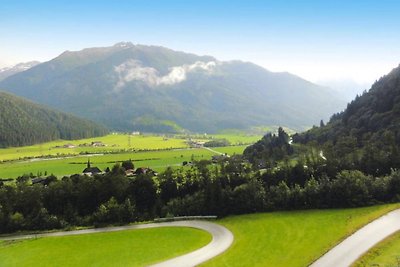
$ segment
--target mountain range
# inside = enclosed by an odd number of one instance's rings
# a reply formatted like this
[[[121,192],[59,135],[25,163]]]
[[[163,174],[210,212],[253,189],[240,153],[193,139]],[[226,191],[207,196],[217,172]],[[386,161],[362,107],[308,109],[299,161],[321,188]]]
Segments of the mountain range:
[[[37,61],[29,61],[31,62],[20,63],[15,65],[11,67],[8,67],[0,68],[0,81],[3,80],[8,77],[20,72],[25,71],[41,63]]]
[[[102,123],[112,129],[122,131],[176,132],[184,129],[195,132],[216,132],[223,129],[243,129],[255,126],[280,125],[299,130],[309,127],[328,117],[345,106],[345,102],[328,88],[319,86],[289,73],[283,72],[278,73],[269,71],[252,63],[239,61],[220,61],[210,56],[199,56],[156,46],[135,45],[131,43],[123,42],[110,47],[89,48],[74,52],[68,51],[53,59],[11,76],[0,82],[0,88],[48,106]]]

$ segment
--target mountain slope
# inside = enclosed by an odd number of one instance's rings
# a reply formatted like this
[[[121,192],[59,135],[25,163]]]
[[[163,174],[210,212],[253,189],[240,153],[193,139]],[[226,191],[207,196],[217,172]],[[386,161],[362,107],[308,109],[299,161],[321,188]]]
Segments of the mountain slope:
[[[260,125],[281,125],[297,129],[303,129],[318,122],[344,105],[344,101],[336,97],[329,89],[318,86],[288,73],[272,73],[254,64],[237,61],[221,62],[210,56],[199,56],[171,50],[163,47],[136,45],[129,43],[119,43],[111,47],[91,48],[76,52],[65,52],[58,57],[22,73],[9,77],[0,83],[0,87],[18,95],[97,121],[117,130],[174,131],[180,127],[193,131],[207,131],[212,132],[227,128],[244,128]]]
[[[29,69],[41,63],[37,61],[30,61],[32,62],[20,63],[12,67],[10,67],[0,68],[0,81],[5,79],[6,78],[15,74]]]
[[[27,145],[59,139],[77,139],[103,135],[108,132],[105,128],[90,121],[84,120],[71,115],[59,112],[4,92],[0,92],[0,147],[18,146]]]
[[[298,141],[317,140],[320,144],[329,140],[336,144],[339,139],[346,136],[350,136],[357,139],[357,143],[361,145],[372,140],[378,140],[383,138],[383,133],[389,131],[395,134],[395,141],[400,145],[400,67],[394,69],[387,75],[383,77],[372,86],[370,90],[362,95],[355,98],[352,102],[348,104],[346,109],[342,112],[334,115],[326,126],[312,129],[299,136]]]
[[[345,111],[334,115],[331,119],[328,124],[322,127],[316,127],[304,133],[294,136],[293,141],[299,143],[316,143],[323,147],[327,158],[334,158],[340,168],[355,169],[360,169],[367,173],[377,175],[389,173],[392,168],[400,168],[400,66],[399,66],[383,77],[372,86],[370,90],[349,103]]]

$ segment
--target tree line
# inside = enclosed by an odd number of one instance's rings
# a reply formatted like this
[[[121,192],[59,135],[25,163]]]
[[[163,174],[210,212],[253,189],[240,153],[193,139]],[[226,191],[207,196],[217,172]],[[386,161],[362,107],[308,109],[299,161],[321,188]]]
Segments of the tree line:
[[[108,173],[94,176],[76,175],[59,179],[53,176],[46,177],[43,182],[32,185],[31,180],[28,176],[20,176],[15,182],[0,184],[0,228],[2,233],[24,230],[37,230],[66,228],[76,226],[101,226],[111,224],[122,224],[138,221],[147,221],[157,217],[193,215],[214,215],[221,216],[266,211],[299,209],[353,207],[400,201],[400,171],[392,170],[389,174],[382,176],[368,175],[358,170],[342,170],[331,176],[325,170],[327,164],[322,161],[316,161],[308,166],[303,165],[289,166],[260,171],[239,155],[229,158],[223,158],[216,165],[207,160],[196,161],[190,168],[168,169],[156,176],[149,174],[140,174],[134,177],[125,177],[125,168],[132,168],[130,164],[124,163],[124,167],[116,164]]]

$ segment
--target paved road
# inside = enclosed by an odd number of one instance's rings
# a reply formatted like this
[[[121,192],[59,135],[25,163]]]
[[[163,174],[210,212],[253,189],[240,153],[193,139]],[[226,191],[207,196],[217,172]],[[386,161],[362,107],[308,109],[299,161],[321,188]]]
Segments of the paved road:
[[[0,238],[0,240],[15,240],[28,239],[42,237],[47,237],[62,236],[109,232],[137,229],[142,229],[164,227],[188,227],[200,229],[209,232],[212,236],[212,241],[207,245],[199,249],[184,255],[153,265],[151,267],[189,267],[198,265],[222,253],[229,248],[233,241],[233,234],[226,228],[217,224],[206,221],[191,220],[189,221],[182,221],[146,224],[115,227],[111,227],[90,229],[39,234],[13,236]]]
[[[387,214],[368,224],[359,230],[332,249],[311,265],[309,267],[345,267],[349,266],[372,247],[390,235],[400,230],[400,208]]]
[[[204,147],[202,148],[210,151],[216,154],[220,155],[224,155],[224,153],[217,151],[208,147]]]
[[[197,250],[187,254],[163,262],[158,264],[152,265],[152,267],[188,267],[195,266],[204,262],[222,253],[229,248],[232,243],[234,238],[232,233],[226,228],[216,224],[204,221],[181,221],[179,222],[174,222],[174,226],[193,227],[201,229],[206,231],[210,233],[213,237],[211,242],[207,245]]]

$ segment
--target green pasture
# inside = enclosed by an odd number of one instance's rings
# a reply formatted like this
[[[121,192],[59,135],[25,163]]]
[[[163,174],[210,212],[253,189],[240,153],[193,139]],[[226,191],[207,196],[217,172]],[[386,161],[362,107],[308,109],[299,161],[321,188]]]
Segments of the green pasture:
[[[244,149],[248,146],[246,145],[242,145],[238,146],[234,146],[220,147],[215,147],[211,148],[211,149],[221,153],[227,153],[228,155],[232,155],[236,154],[239,155],[243,154]]]
[[[6,148],[0,149],[0,161],[3,160],[21,159],[27,157],[36,157],[40,156],[69,154],[90,153],[98,153],[125,150],[159,150],[166,149],[187,148],[188,146],[183,139],[171,138],[163,136],[149,135],[112,134],[101,137],[77,140],[61,140],[44,143],[30,146]],[[88,145],[93,142],[101,142],[106,146],[100,146],[96,147]],[[73,148],[68,148],[62,147],[67,144],[71,144],[77,146]],[[89,144],[86,146],[80,146],[78,145]]]
[[[89,158],[92,166],[96,166],[103,170],[108,167],[112,167],[116,163],[131,159],[134,163],[135,167],[149,167],[157,171],[161,171],[170,166],[175,167],[182,166],[182,162],[185,161],[207,159],[216,154],[206,149],[199,148],[195,149],[183,149],[160,151],[134,152],[113,154],[109,154],[89,156],[80,156],[68,158],[54,159],[36,159],[25,161],[17,161],[1,163],[0,166],[0,178],[15,178],[24,174],[32,173],[35,175],[39,173],[43,174],[52,174],[59,176],[81,173],[86,166],[88,160]]]
[[[321,210],[276,212],[227,217],[218,221],[233,232],[235,239],[231,248],[226,252],[202,266],[228,266],[232,267],[269,266],[277,267],[281,266],[294,267],[307,266],[343,239],[367,223],[396,208],[400,207],[400,204],[392,204],[361,208],[347,209]]]
[[[352,265],[352,267],[367,267],[372,266],[389,267],[400,266],[400,231],[399,231],[384,240],[361,257],[357,262]]]
[[[211,241],[211,234],[197,229],[177,227],[160,228],[136,230],[129,230],[116,232],[89,234],[58,237],[49,237],[20,241],[4,241],[0,243],[0,266],[6,267],[10,266],[38,266],[42,267],[51,266],[60,266],[58,267],[70,266],[145,266],[190,252],[205,245]]]

